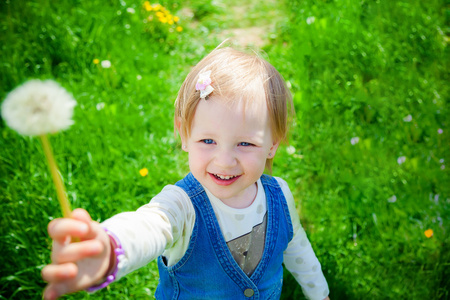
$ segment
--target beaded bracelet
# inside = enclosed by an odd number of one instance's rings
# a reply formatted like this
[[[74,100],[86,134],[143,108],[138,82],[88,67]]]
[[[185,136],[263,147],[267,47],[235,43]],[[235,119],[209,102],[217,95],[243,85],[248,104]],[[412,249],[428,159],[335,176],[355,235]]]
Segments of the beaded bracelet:
[[[120,261],[123,259],[125,251],[123,249],[121,244],[115,234],[107,229],[108,228],[104,228],[105,232],[107,233],[111,240],[114,248],[114,252],[116,257],[116,264],[112,273],[106,277],[105,281],[102,283],[98,285],[93,286],[86,289],[87,292],[94,292],[107,286],[115,280],[117,274]]]

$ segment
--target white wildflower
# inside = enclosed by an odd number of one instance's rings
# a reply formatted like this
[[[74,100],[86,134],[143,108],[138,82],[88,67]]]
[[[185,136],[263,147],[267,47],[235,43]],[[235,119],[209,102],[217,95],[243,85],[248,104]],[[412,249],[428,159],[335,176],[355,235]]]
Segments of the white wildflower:
[[[286,151],[289,155],[293,155],[296,151],[295,147],[294,147],[290,145],[290,147],[289,145],[286,149]]]
[[[352,145],[354,145],[358,143],[359,143],[360,138],[358,137],[354,137],[350,139],[352,140],[350,141]]]
[[[408,114],[410,115],[405,116],[403,119],[404,122],[411,122],[412,120],[412,115]]]
[[[109,60],[104,60],[101,62],[101,66],[104,68],[110,68],[112,64],[111,63]]]
[[[391,196],[393,197],[388,198],[388,200],[386,200],[390,203],[393,203],[397,201],[397,199],[395,195]]]
[[[142,80],[142,76],[141,75],[137,75],[136,78],[138,80]]]
[[[313,16],[309,17],[308,17],[306,21],[308,25],[310,25],[315,22],[315,17]]]
[[[375,224],[376,226],[377,224],[377,217],[375,213],[372,213],[373,220]]]
[[[131,7],[129,7],[128,9],[127,7],[127,12],[131,14],[134,14],[135,13],[135,9]]]
[[[402,156],[398,157],[397,161],[399,165],[403,164],[406,160],[406,157],[405,156]]]
[[[98,103],[96,105],[96,109],[100,111],[101,110],[105,107],[105,103],[103,102]]]
[[[56,82],[52,80],[41,81],[35,79],[27,82],[10,92],[7,96],[2,105],[2,117],[9,127],[17,131],[19,134],[31,136],[58,132],[56,131],[65,130],[73,124],[72,116],[74,107],[76,106],[76,102],[68,92]]]
[[[437,205],[439,201],[439,194],[436,194],[434,197],[434,201],[435,201]]]
[[[440,128],[437,130],[438,134],[442,134],[443,133],[443,129]]]

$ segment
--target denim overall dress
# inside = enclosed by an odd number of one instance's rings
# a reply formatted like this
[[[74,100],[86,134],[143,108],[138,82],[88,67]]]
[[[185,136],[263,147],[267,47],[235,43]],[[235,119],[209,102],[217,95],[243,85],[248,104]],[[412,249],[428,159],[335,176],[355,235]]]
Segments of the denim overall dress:
[[[293,236],[293,229],[286,200],[276,179],[267,175],[262,175],[261,181],[265,191],[267,202],[267,224],[264,250],[260,262],[250,277],[245,274],[234,259],[223,236],[214,212],[206,193],[200,184],[190,172],[185,178],[175,184],[180,187],[187,193],[194,206],[196,217],[194,226],[188,248],[181,260],[171,267],[167,267],[162,256],[158,258],[160,281],[155,294],[156,299],[267,299],[280,299],[283,277],[283,253]]]

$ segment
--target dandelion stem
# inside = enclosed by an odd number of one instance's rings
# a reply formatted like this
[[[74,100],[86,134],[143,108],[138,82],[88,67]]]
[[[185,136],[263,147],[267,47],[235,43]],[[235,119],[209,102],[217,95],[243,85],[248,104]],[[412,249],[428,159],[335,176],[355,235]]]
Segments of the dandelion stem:
[[[59,171],[54,158],[50,143],[46,134],[40,135],[40,139],[45,153],[53,180],[57,193],[57,197],[62,210],[63,215],[66,219],[71,217],[71,211],[70,204],[67,198],[64,185],[60,176]]]

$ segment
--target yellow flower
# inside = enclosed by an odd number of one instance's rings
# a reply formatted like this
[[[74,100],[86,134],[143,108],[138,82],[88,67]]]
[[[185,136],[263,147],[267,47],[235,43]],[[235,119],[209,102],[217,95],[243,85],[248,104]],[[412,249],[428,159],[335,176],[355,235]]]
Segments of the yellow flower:
[[[158,11],[157,13],[156,11],[156,15],[159,19],[160,18],[164,17],[164,14],[162,12]]]
[[[99,64],[100,60],[99,62],[99,59],[95,58],[93,61],[94,64]]]
[[[180,32],[184,29],[180,26],[177,26],[176,29],[176,31]]]
[[[174,16],[173,18],[174,22],[178,22],[179,21],[179,17],[178,16]]]
[[[153,8],[155,11],[159,11],[162,7],[160,4],[156,4]]]
[[[151,11],[152,9],[152,7],[149,1],[145,1],[144,3],[144,7],[146,11]]]
[[[427,229],[424,233],[427,238],[431,238],[433,235],[433,230],[431,229]]]
[[[146,168],[144,168],[139,171],[140,175],[144,177],[144,176],[148,175],[148,169]]]
[[[173,25],[174,23],[172,19],[169,19],[168,22],[169,25]]]
[[[167,23],[167,18],[163,17],[158,19],[161,21],[159,22],[163,23]]]

